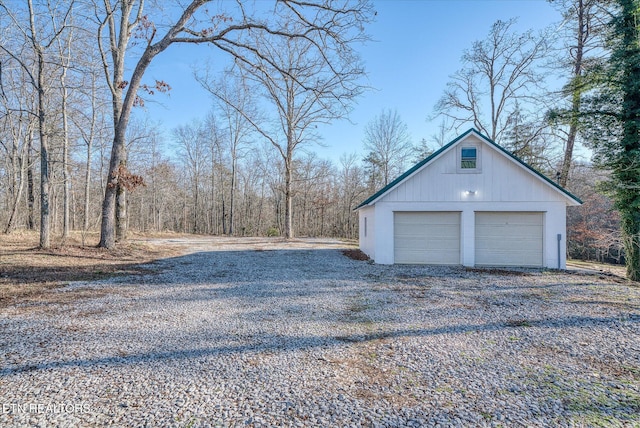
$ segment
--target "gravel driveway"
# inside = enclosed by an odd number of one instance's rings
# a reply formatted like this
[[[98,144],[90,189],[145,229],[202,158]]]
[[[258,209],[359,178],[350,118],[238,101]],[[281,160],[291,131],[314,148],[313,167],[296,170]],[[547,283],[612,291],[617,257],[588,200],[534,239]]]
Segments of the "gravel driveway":
[[[613,277],[572,273],[540,272],[474,271],[461,268],[377,265],[349,259],[342,254],[343,243],[327,240],[299,240],[289,243],[268,239],[201,238],[188,241],[167,239],[157,244],[183,247],[184,255],[150,264],[148,274],[89,283],[73,283],[57,292],[60,297],[50,304],[24,303],[3,309],[0,316],[0,426],[285,426],[640,426],[640,289]]]

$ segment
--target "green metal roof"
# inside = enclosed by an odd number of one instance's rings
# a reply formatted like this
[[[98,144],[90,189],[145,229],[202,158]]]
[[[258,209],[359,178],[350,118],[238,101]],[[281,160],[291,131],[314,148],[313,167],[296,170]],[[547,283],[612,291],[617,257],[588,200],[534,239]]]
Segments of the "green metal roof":
[[[549,184],[570,198],[580,204],[584,203],[580,199],[550,179],[533,168],[525,162],[473,128],[471,128],[423,160],[418,163],[384,187],[375,193],[364,201],[353,210],[355,211],[365,206],[370,204],[389,191],[417,171],[471,133],[475,133],[477,136],[529,170]]]

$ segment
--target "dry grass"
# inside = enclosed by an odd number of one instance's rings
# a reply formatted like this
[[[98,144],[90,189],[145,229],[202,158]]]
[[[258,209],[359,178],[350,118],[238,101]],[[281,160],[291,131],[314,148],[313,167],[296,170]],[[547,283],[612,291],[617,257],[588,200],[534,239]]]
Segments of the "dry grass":
[[[34,232],[19,231],[6,235],[0,235],[0,308],[27,300],[40,301],[47,300],[51,290],[65,285],[73,281],[82,281],[100,279],[115,275],[136,274],[145,271],[140,265],[153,260],[176,255],[174,248],[170,250],[139,243],[126,243],[111,251],[97,248],[99,238],[96,233],[86,237],[83,247],[81,234],[74,234],[63,244],[57,239],[49,250],[38,249],[38,234]]]
[[[593,261],[585,261],[572,259],[567,261],[567,267],[574,269],[582,269],[595,271],[606,275],[610,275],[617,276],[621,278],[626,278],[626,269],[625,265],[619,265],[600,263]]]

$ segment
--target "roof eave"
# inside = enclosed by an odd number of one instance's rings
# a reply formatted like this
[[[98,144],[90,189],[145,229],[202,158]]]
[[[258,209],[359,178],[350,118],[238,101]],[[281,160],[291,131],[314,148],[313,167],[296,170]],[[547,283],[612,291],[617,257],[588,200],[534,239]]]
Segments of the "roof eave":
[[[561,194],[567,202],[567,206],[579,206],[583,204],[582,200],[565,189],[544,175],[534,169],[529,165],[487,137],[482,134],[474,128],[471,128],[417,164],[400,176],[358,205],[353,211],[357,211],[364,207],[373,205],[382,197],[391,190],[404,181],[409,178],[461,140],[471,134],[475,135],[497,149],[534,175],[541,179]]]
[[[412,176],[436,158],[438,157],[459,141],[471,133],[476,130],[472,128],[459,136],[430,155],[426,158],[415,165],[400,176],[378,191],[357,206],[353,211],[357,211],[363,207],[372,205],[389,191],[404,181]]]

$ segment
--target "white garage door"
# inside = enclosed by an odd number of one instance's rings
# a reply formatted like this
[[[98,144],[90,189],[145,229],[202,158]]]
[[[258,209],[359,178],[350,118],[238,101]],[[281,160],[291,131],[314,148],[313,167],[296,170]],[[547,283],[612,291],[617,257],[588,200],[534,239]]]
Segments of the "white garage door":
[[[395,212],[394,217],[394,263],[421,264],[460,264],[460,213],[456,212]]]
[[[490,266],[516,266],[539,267],[543,266],[543,213],[535,212],[476,212],[475,217],[475,264]]]

